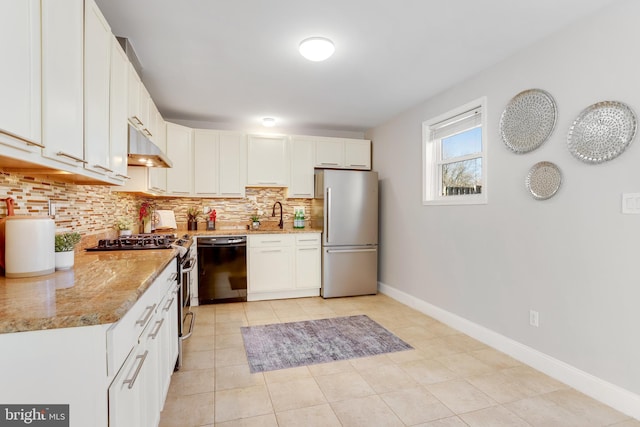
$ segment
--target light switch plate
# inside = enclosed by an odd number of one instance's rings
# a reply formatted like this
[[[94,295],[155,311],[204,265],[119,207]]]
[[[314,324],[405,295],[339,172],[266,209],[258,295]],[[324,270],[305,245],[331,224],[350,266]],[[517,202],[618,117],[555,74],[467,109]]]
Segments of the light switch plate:
[[[622,214],[640,214],[640,193],[622,193]]]

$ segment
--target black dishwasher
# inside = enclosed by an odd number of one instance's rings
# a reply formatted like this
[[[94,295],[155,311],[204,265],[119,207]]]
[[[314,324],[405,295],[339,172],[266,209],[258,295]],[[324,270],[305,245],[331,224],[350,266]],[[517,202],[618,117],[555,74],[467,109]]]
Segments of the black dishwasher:
[[[198,299],[199,305],[247,301],[247,295],[246,236],[216,236],[214,237],[198,237],[197,241],[198,263]]]

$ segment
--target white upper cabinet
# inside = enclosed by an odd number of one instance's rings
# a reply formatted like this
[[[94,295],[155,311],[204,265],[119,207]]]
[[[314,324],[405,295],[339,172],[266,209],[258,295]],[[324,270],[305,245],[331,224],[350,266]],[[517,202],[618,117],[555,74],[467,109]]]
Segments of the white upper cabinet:
[[[219,167],[219,133],[213,130],[195,129],[194,134],[194,195],[202,197],[211,196],[216,196],[219,192]]]
[[[344,167],[348,169],[356,169],[371,170],[371,144],[370,140],[344,139],[345,149],[345,162]]]
[[[367,140],[323,137],[316,139],[316,151],[315,166],[319,168],[334,168],[371,170],[371,142]]]
[[[109,25],[93,0],[85,0],[85,22],[84,77],[84,132],[85,168],[100,173],[112,173],[113,171],[109,168],[110,146],[109,136],[110,126],[109,118],[111,42],[112,36]]]
[[[32,144],[41,144],[41,61],[40,0],[2,0],[0,5],[0,54],[2,61],[0,68],[0,124],[0,143],[32,152],[40,152],[40,147]]]
[[[290,164],[291,172],[288,195],[289,198],[313,198],[314,194],[314,158],[315,142],[313,138],[307,137],[299,137],[293,136],[290,142],[290,156],[291,160]]]
[[[246,135],[236,132],[220,132],[219,141],[219,154],[218,158],[219,180],[219,197],[245,197],[247,153]]]
[[[192,177],[193,173],[192,164],[192,135],[193,131],[191,128],[167,122],[166,124],[167,134],[167,149],[166,153],[173,163],[173,167],[167,170],[167,192],[172,195],[187,196],[192,193]]]
[[[149,168],[149,189],[156,194],[164,194],[167,190],[167,168]],[[155,143],[163,152],[167,153],[166,132],[166,123],[158,112]]]
[[[244,197],[245,178],[246,150],[245,136],[241,133],[210,130],[204,129],[194,129],[194,196],[201,197]]]
[[[344,142],[342,139],[332,138],[317,138],[316,143],[316,156],[315,167],[334,168],[340,168],[344,166]]]
[[[84,163],[84,141],[83,58],[84,0],[43,0],[41,4],[42,10],[42,140],[45,147],[42,151],[43,156],[71,165],[81,170]]]
[[[287,186],[289,175],[288,148],[287,136],[253,135],[248,135],[248,141],[247,184],[257,186]]]
[[[140,104],[140,88],[142,84],[140,79],[133,65],[129,62],[128,69],[128,116],[129,120],[133,126],[140,128],[143,124],[140,118],[140,114],[139,110]]]
[[[151,130],[150,121],[150,112],[151,108],[150,104],[152,101],[149,93],[142,82],[139,87],[139,95],[138,116],[142,124],[141,124],[140,128],[145,135],[151,139],[153,135]]]
[[[110,167],[113,171],[114,177],[127,180],[128,125],[127,126],[128,108],[128,89],[127,85],[128,77],[128,58],[116,39],[112,35],[111,40],[111,64],[110,87]]]

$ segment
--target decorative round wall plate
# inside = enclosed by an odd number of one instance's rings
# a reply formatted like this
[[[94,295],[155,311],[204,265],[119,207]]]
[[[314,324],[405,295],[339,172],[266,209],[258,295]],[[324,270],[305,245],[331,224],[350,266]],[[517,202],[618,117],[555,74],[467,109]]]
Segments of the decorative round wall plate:
[[[534,198],[538,200],[543,200],[548,199],[555,195],[561,185],[562,177],[560,170],[554,163],[543,161],[532,166],[526,178],[526,186]]]
[[[637,123],[636,117],[632,109],[624,103],[613,101],[604,101],[592,105],[583,110],[575,120],[568,133],[567,142],[569,150],[574,157],[586,163],[597,164],[616,158],[625,150],[632,141],[636,133]]]
[[[557,110],[553,97],[545,91],[540,89],[530,89],[519,93],[509,101],[502,114],[500,121],[500,133],[507,147],[516,153],[527,153],[537,148],[549,138],[556,124]]]

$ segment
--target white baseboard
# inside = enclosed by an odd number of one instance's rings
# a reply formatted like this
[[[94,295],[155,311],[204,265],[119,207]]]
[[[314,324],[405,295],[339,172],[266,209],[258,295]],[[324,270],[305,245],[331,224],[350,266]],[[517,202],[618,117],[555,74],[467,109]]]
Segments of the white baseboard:
[[[424,301],[383,283],[378,282],[378,288],[380,292],[404,304],[436,319],[534,368],[619,411],[640,420],[640,395],[631,392],[572,366],[564,362],[498,333]]]

